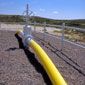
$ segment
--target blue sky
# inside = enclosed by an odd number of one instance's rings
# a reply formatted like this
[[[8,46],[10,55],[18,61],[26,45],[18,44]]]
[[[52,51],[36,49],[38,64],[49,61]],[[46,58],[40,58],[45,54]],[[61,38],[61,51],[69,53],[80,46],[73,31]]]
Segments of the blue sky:
[[[0,0],[0,14],[19,14],[21,15],[25,9],[27,3],[28,3],[30,7],[30,11],[31,9],[35,14],[36,16],[47,17],[45,18],[60,19],[85,19],[85,0]]]

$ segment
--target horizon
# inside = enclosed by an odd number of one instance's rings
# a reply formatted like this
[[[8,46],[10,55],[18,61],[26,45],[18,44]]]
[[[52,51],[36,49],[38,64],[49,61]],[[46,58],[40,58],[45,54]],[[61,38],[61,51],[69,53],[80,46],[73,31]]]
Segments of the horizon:
[[[55,20],[85,20],[85,19],[56,19],[44,17],[39,16],[35,16],[33,17],[38,17],[43,18]],[[3,16],[7,15],[5,16],[23,16],[21,15],[17,14],[19,15],[15,14],[16,15],[12,14],[11,15],[9,14],[0,14],[1,17],[1,15]]]
[[[83,0],[70,0],[72,1],[64,0],[53,0],[55,1],[51,0],[50,1],[48,0],[42,0],[44,1],[36,0],[38,1],[34,0],[33,1],[31,0],[22,0],[24,1],[17,0],[19,1],[15,0],[10,1],[12,0],[0,0],[0,15],[22,15],[22,14],[26,9],[26,4],[29,4],[30,9],[34,12],[35,16],[37,16],[45,18],[53,19],[58,20],[70,20],[81,19],[85,19],[85,10],[84,12],[85,6],[85,1]]]

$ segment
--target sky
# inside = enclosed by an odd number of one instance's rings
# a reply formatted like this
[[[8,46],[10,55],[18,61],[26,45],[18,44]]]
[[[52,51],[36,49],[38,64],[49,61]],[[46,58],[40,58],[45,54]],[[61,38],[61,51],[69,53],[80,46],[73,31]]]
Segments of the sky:
[[[0,0],[0,14],[10,14],[14,15],[14,14],[18,15],[22,15],[23,13],[26,9],[26,4],[30,4],[29,5],[30,10],[34,12],[35,16],[46,17],[44,18],[59,19],[85,19],[85,0]]]

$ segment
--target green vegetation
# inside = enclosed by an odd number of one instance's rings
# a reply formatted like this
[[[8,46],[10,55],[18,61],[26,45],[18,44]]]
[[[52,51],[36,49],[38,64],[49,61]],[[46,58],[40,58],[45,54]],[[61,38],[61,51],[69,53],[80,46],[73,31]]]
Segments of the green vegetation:
[[[0,22],[23,22],[24,21],[22,17],[23,16],[17,15],[0,15]]]
[[[66,38],[70,40],[75,41],[85,42],[85,32],[81,32],[73,30],[66,30],[64,31],[65,35],[65,39]]]
[[[45,18],[39,17],[33,17],[31,18],[31,22],[37,21],[35,22],[39,23],[43,23],[46,22],[47,24],[58,25],[62,25],[60,24],[64,23],[68,26],[72,26],[76,27],[85,28],[85,19],[81,19],[73,20],[57,20]]]
[[[31,23],[32,22],[36,21],[36,23],[39,23],[43,24],[45,22],[48,24],[57,25],[61,25],[62,23],[66,23],[67,26],[75,26],[76,27],[85,28],[85,19],[73,20],[57,20],[45,18],[40,17],[36,16],[32,16],[30,19]],[[23,20],[23,16],[19,15],[0,15],[0,22],[23,22],[26,20]]]
[[[64,35],[66,39],[77,42],[77,41],[80,42],[85,42],[85,32],[81,32],[70,29],[71,30],[66,29],[68,30],[64,30]],[[54,32],[53,30],[54,34],[58,35],[56,36],[61,36],[62,35],[62,31],[60,31],[54,30]]]
[[[57,33],[61,33],[62,31],[55,30],[52,32]]]

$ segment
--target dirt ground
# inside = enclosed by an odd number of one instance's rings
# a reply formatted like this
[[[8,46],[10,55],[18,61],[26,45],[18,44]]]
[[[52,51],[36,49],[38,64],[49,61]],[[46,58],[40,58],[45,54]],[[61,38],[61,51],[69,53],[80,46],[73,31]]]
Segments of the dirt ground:
[[[29,50],[24,48],[21,38],[19,36],[15,35],[15,32],[9,31],[0,31],[0,85],[51,85],[51,82],[45,71],[39,61],[37,57],[33,51],[34,50],[30,49]],[[49,56],[52,60],[61,73],[63,77],[64,77],[68,84],[69,85],[85,85],[85,52],[84,48],[83,50],[77,47],[77,48],[73,46],[75,49],[75,51],[79,51],[80,53],[80,55],[75,55],[75,52],[73,53],[68,50],[66,50],[62,52],[58,50],[57,51],[57,47],[55,47],[55,42],[57,42],[57,40],[56,39],[52,40],[53,38],[47,36],[45,37],[48,41],[43,41],[43,36],[40,32],[39,34],[35,33],[33,35],[35,40],[39,43]],[[72,48],[71,44],[70,47],[67,48],[71,49]],[[69,56],[72,54],[74,56]],[[48,42],[49,40],[51,41],[49,42]],[[68,46],[67,43],[66,45]],[[58,46],[60,46],[59,44]]]

